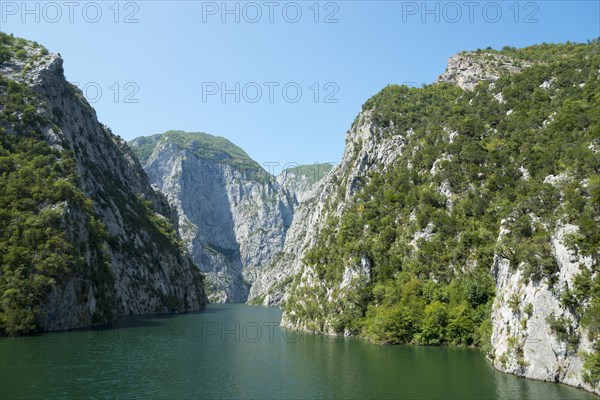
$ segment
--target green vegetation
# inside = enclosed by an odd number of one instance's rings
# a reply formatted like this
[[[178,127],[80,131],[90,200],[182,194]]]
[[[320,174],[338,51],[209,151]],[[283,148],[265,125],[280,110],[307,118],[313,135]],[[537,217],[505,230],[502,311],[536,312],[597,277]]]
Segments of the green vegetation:
[[[183,244],[173,224],[165,217],[155,212],[153,206],[152,202],[148,200],[144,200],[140,197],[138,198],[142,205],[144,210],[143,214],[149,222],[147,227],[150,233],[153,234],[154,240],[167,246],[171,245],[176,248],[181,252],[184,252],[183,248]]]
[[[49,122],[38,109],[39,101],[36,95],[25,86],[0,77],[0,102],[3,106],[0,116],[0,193],[0,292],[0,334],[17,334],[35,331],[43,303],[49,293],[71,276],[95,276],[97,285],[110,284],[112,279],[102,245],[106,235],[103,225],[95,218],[92,204],[76,186],[75,161],[70,151],[53,149],[44,140],[42,130]],[[67,227],[71,222],[66,211],[82,214],[89,237],[69,237]],[[91,253],[92,266],[85,270],[81,270],[87,246],[94,248]],[[111,318],[110,308],[100,310],[96,316],[97,323]]]
[[[521,301],[520,300],[520,295],[517,293],[512,293],[512,294],[508,299],[507,303],[509,307],[513,313],[514,314],[518,313],[520,310],[520,305]]]
[[[330,172],[333,167],[333,165],[329,163],[316,163],[314,164],[300,165],[290,168],[286,168],[283,172],[293,173],[298,176],[307,176],[309,184],[313,184],[321,179]]]
[[[515,75],[504,75],[492,86],[481,82],[472,93],[448,84],[412,88],[390,85],[365,103],[362,110],[371,112],[372,121],[380,127],[376,141],[396,134],[404,137],[403,155],[382,174],[372,174],[340,217],[330,217],[320,233],[317,244],[306,253],[305,264],[314,267],[316,283],[305,287],[300,274],[294,280],[291,296],[283,307],[290,320],[316,330],[348,331],[377,342],[437,345],[474,345],[489,349],[491,304],[495,293],[490,271],[495,253],[507,258],[531,280],[551,283],[556,280],[557,265],[551,253],[550,238],[558,223],[572,223],[580,229],[571,239],[574,249],[597,260],[600,244],[599,158],[596,151],[600,145],[600,82],[596,76],[600,58],[600,41],[588,44],[544,45],[520,50],[510,49],[498,53],[525,60],[542,61]],[[581,322],[599,335],[600,296],[597,272],[593,291],[581,280],[574,307],[583,307],[584,296],[591,298]],[[334,289],[329,302],[327,288],[339,288],[347,268],[360,269],[365,262],[371,265],[369,275],[358,279],[344,289]],[[560,320],[552,321],[557,333],[575,349],[576,345],[570,330]],[[590,380],[598,381],[598,352],[586,361]],[[510,300],[514,312],[534,312],[517,297]],[[552,183],[546,178],[551,175],[562,178]],[[501,92],[504,102],[493,98]],[[498,243],[501,226],[505,232]],[[551,81],[550,89],[541,84]]]
[[[584,354],[584,370],[583,377],[586,382],[596,387],[600,387],[600,342],[596,342],[594,346],[594,351],[590,354]]]
[[[162,136],[162,134],[157,134],[149,136],[137,138],[130,142],[129,144],[132,150],[142,165],[145,165],[149,158],[152,154],[156,145]]]
[[[550,329],[559,341],[567,343],[568,347],[571,351],[575,351],[579,343],[579,338],[575,332],[573,327],[568,319],[563,316],[557,318],[554,314],[550,314],[546,319],[546,321]]]
[[[584,353],[584,380],[594,386],[600,387],[600,266],[595,262],[592,272],[583,265],[580,274],[575,277],[574,282],[574,289],[571,295],[574,299],[573,303],[576,308],[576,314],[581,316],[581,325],[588,330],[588,337],[594,344],[594,348],[592,354]]]
[[[17,53],[21,53],[25,51],[25,47],[28,43],[26,40],[14,37],[13,35],[9,35],[0,31],[0,64],[5,62],[9,60],[17,55]]]
[[[11,34],[0,32],[0,65],[14,58],[15,58],[21,61],[27,60],[29,56],[31,61],[35,61],[40,57],[48,54],[48,50],[37,43],[20,38],[16,38]],[[28,49],[32,51],[32,54],[28,53]],[[28,66],[24,67],[28,69]]]
[[[142,164],[146,162],[156,146],[161,141],[168,141],[177,145],[183,149],[189,149],[200,158],[209,159],[221,163],[230,165],[242,171],[253,170],[257,177],[262,177],[267,175],[266,171],[257,163],[253,160],[240,148],[225,138],[200,132],[195,133],[191,133],[175,130],[164,133],[135,139],[135,144],[132,149]]]
[[[496,54],[509,57],[514,60],[520,60],[539,63],[548,63],[569,58],[583,57],[587,56],[588,49],[580,43],[567,42],[564,44],[550,44],[544,43],[531,46],[524,48],[517,48],[508,46],[504,46],[501,50],[495,50],[490,48],[477,50],[473,53],[477,55],[486,54]],[[597,41],[590,41],[589,44],[592,44]]]
[[[120,173],[119,159],[110,159],[106,164],[97,162],[88,153],[90,148],[80,140],[68,141],[64,135],[67,123],[72,132],[75,128],[85,141],[90,135],[86,131],[95,122],[93,111],[79,90],[67,83],[61,95],[80,102],[83,121],[66,120],[67,110],[31,90],[27,85],[0,76],[0,238],[0,335],[15,335],[50,328],[68,327],[66,306],[73,307],[73,315],[78,324],[101,324],[114,319],[118,308],[110,256],[115,255],[114,263],[126,266],[120,272],[119,280],[127,272],[132,290],[147,293],[150,301],[158,299],[156,311],[189,309],[193,306],[163,287],[157,288],[155,276],[175,286],[192,285],[199,299],[203,298],[203,278],[190,260],[183,256],[182,243],[168,216],[170,212],[166,200],[151,193],[136,193],[126,180],[132,175]],[[0,33],[0,62],[22,67],[21,77],[48,53],[39,44]],[[94,212],[107,209],[113,211],[119,226],[118,234],[109,236],[103,223]],[[100,137],[95,146],[121,146],[122,140],[103,127],[106,137]],[[91,295],[95,301],[95,312],[86,313]],[[119,152],[116,147],[100,154],[112,156]],[[191,269],[191,279],[187,273],[187,268]]]

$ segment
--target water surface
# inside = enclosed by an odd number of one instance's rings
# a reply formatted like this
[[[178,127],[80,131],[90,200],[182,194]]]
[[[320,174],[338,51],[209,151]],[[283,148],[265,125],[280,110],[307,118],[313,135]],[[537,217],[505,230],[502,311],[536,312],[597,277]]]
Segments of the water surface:
[[[227,304],[210,305],[203,312],[168,316],[128,317],[106,328],[44,334],[35,336],[0,339],[0,399],[30,398],[34,399],[137,398],[181,399],[186,398],[342,398],[465,399],[599,399],[587,392],[563,385],[528,380],[494,370],[478,350],[466,349],[374,345],[357,339],[337,338],[295,332],[278,328],[281,313],[277,309]]]

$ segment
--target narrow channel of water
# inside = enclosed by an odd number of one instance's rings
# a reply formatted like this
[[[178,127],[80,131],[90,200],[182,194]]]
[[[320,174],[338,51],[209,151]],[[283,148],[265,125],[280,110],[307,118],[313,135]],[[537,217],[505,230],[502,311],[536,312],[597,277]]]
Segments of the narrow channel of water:
[[[199,313],[166,316],[128,317],[106,328],[53,333],[26,337],[0,339],[0,399],[31,398],[35,399],[132,398],[162,398],[166,399],[201,398],[359,398],[448,399],[599,399],[590,393],[563,385],[528,380],[494,370],[478,350],[466,349],[375,345],[357,339],[337,338],[295,332],[279,328],[280,310],[235,304],[216,304]]]

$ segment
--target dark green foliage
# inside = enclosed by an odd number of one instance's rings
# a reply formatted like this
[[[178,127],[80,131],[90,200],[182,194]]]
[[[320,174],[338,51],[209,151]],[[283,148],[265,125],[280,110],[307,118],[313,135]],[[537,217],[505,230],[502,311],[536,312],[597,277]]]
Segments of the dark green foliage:
[[[594,351],[590,354],[584,354],[584,370],[583,377],[586,382],[596,387],[600,387],[600,342],[596,342],[594,346]]]
[[[0,46],[0,64],[1,64],[7,61],[11,58],[11,53],[7,46]]]
[[[378,140],[395,135],[402,136],[404,142],[403,155],[383,173],[369,176],[362,189],[339,217],[330,217],[319,235],[317,244],[306,253],[305,264],[314,266],[318,284],[303,287],[298,276],[285,307],[288,317],[322,329],[327,320],[338,333],[347,330],[376,341],[395,343],[474,345],[489,349],[491,304],[494,296],[494,285],[490,272],[495,253],[509,259],[513,268],[521,268],[529,279],[556,281],[557,264],[552,254],[550,239],[558,223],[571,223],[581,228],[570,240],[580,253],[597,257],[600,247],[600,197],[599,158],[592,148],[600,146],[600,83],[596,75],[600,60],[600,41],[585,45],[545,45],[519,50],[509,49],[502,53],[517,59],[545,62],[525,69],[518,75],[502,75],[493,88],[482,82],[471,92],[446,84],[413,88],[391,85],[365,103],[362,110],[371,112],[372,120],[382,129],[374,130]],[[346,267],[357,268],[362,259],[371,264],[370,276],[331,296],[342,296],[350,301],[328,301],[323,287],[338,288]],[[592,303],[584,319],[592,330],[597,330],[599,311]],[[553,321],[557,331],[575,349],[577,340],[567,326],[563,333],[561,321]],[[534,311],[515,298],[514,313]],[[590,293],[583,280],[574,300]],[[549,175],[562,176],[554,183],[544,182]],[[495,93],[503,93],[504,103],[494,99]],[[550,79],[552,83],[548,90],[539,86]],[[507,231],[498,244],[501,225]],[[457,132],[450,141],[449,132]]]
[[[10,34],[10,35],[0,31],[0,64],[7,62],[13,57],[18,59],[21,61],[27,60],[30,62],[23,68],[29,68],[31,61],[35,61],[40,57],[48,54],[48,50],[41,46],[35,42],[31,42],[21,38],[17,38]]]
[[[589,339],[594,343],[592,352],[588,354],[583,354],[584,358],[584,372],[583,376],[585,381],[597,387],[600,387],[600,267],[596,264],[593,271],[595,273],[592,278],[592,272],[588,269],[584,267],[581,268],[581,273],[575,277],[573,290],[570,294],[572,301],[576,308],[577,315],[581,315],[581,325],[587,330]]]
[[[13,56],[17,56],[21,59],[26,53],[24,49],[27,42],[24,40],[5,33],[0,31],[0,64],[10,60]]]
[[[162,134],[156,134],[150,136],[137,138],[130,143],[131,148],[142,165],[145,165],[147,161],[152,154],[156,145],[162,136]]]
[[[567,343],[568,347],[571,351],[575,351],[579,343],[579,338],[569,320],[563,316],[557,318],[553,313],[546,318],[546,321],[550,329],[559,341]]]
[[[157,242],[162,243],[167,246],[173,246],[183,252],[183,244],[177,232],[171,222],[165,217],[155,212],[154,212],[152,203],[147,200],[140,199],[139,200],[143,206],[144,213],[150,223],[147,227],[149,231]],[[159,234],[153,234],[157,232]]]
[[[221,163],[230,165],[242,171],[251,170],[257,179],[263,178],[268,175],[261,166],[253,160],[240,148],[223,137],[215,136],[200,132],[191,133],[173,130],[165,133],[135,139],[135,144],[132,149],[142,164],[144,164],[152,153],[157,143],[162,140],[171,142],[184,149],[189,149],[199,157]]]
[[[534,62],[553,62],[559,60],[564,60],[573,57],[582,57],[588,55],[588,50],[585,45],[571,42],[567,42],[561,45],[544,43],[523,48],[517,48],[508,46],[504,46],[501,50],[494,50],[489,48],[485,50],[477,49],[476,54],[488,53],[505,55],[512,59]],[[597,43],[597,39],[590,42]]]
[[[75,162],[70,152],[53,149],[44,140],[41,129],[48,121],[37,112],[37,96],[23,85],[0,78],[0,102],[4,105],[0,115],[0,188],[0,227],[0,334],[17,334],[35,331],[42,304],[50,292],[69,276],[95,274],[99,285],[113,281],[102,249],[92,253],[96,264],[87,271],[78,271],[84,262],[82,256],[84,251],[76,245],[80,241],[88,241],[90,245],[100,248],[105,239],[104,226],[96,220],[91,203],[76,186]],[[66,230],[67,218],[63,213],[68,209],[82,213],[90,238],[69,238]],[[103,322],[110,317],[101,311],[96,318]]]

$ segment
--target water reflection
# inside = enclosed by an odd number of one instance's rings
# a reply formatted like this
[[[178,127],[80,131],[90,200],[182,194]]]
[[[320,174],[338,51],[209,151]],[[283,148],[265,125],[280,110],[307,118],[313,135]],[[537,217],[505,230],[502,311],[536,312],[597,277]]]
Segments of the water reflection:
[[[477,350],[404,346],[381,346],[350,338],[341,338],[295,332],[279,328],[280,311],[275,309],[226,304],[210,306],[204,312],[172,316],[128,317],[106,328],[64,332],[0,340],[0,398],[55,398],[76,399],[92,397],[143,398],[314,398],[333,397],[338,398],[485,399],[596,399],[589,393],[562,385],[526,380],[494,370]]]

